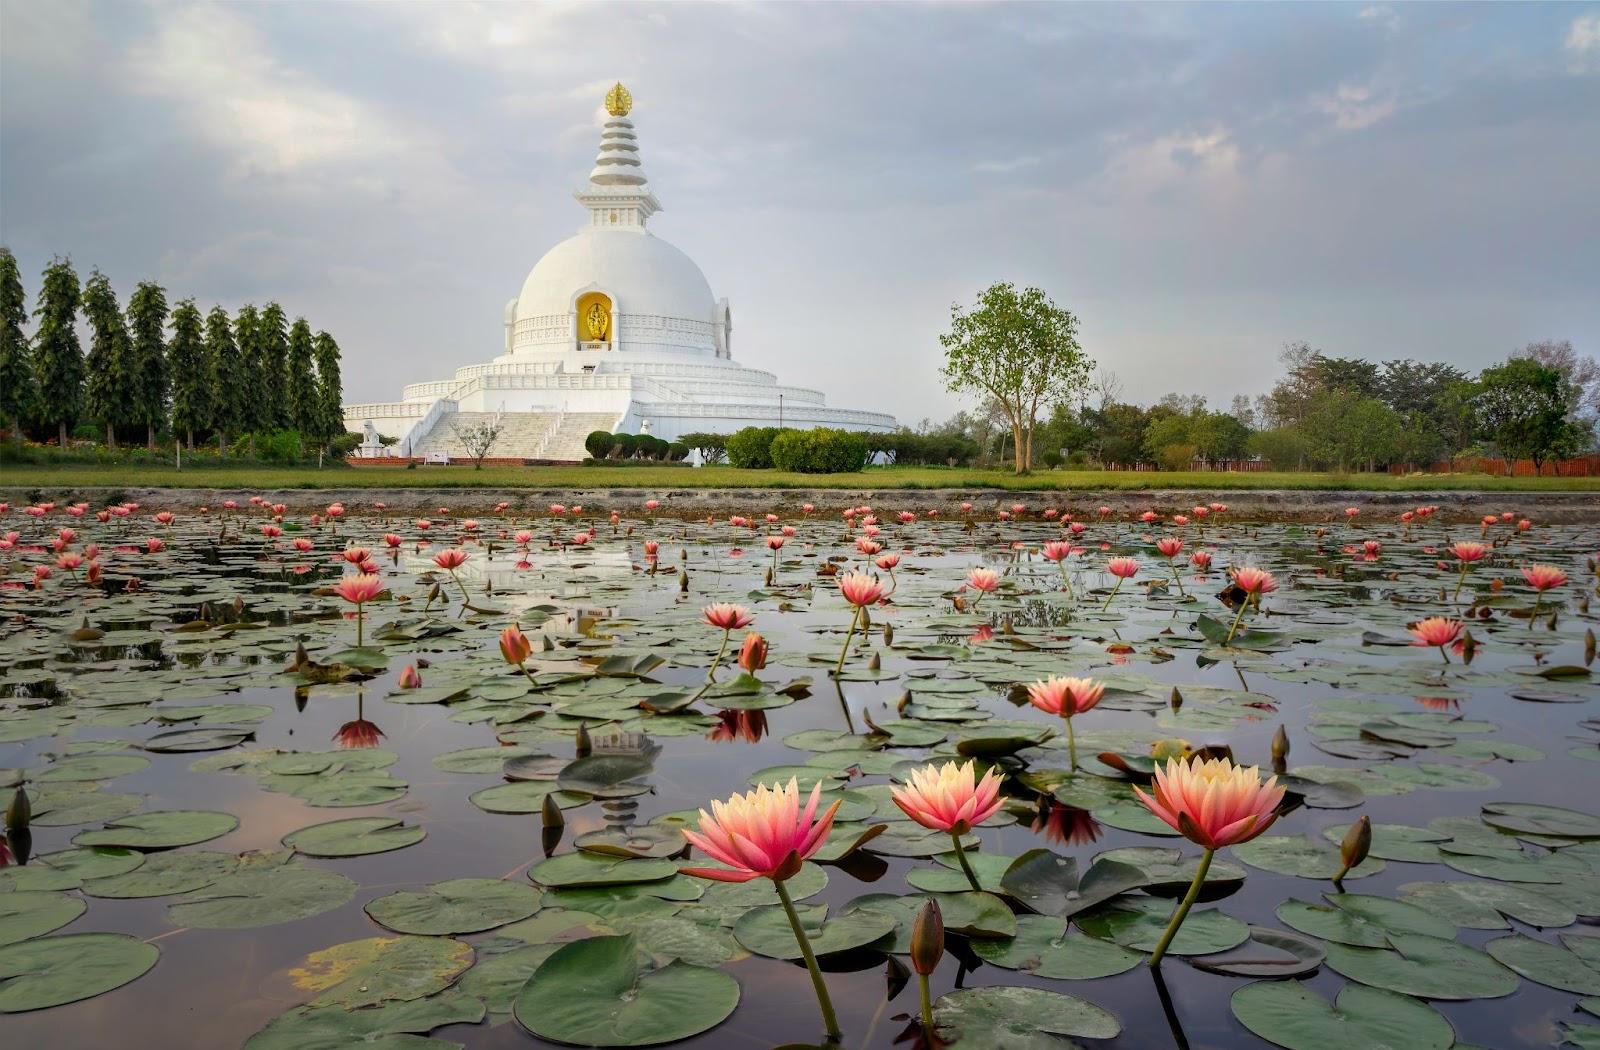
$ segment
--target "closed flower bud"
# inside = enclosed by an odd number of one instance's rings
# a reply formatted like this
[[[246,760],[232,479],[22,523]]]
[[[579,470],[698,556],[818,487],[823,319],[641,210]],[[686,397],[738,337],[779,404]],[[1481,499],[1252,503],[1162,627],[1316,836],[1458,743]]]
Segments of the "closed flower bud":
[[[914,970],[921,975],[930,975],[937,967],[944,952],[944,930],[940,908],[936,900],[930,897],[926,899],[922,907],[915,916],[910,939],[910,955]]]
[[[563,827],[565,823],[564,815],[553,794],[547,794],[542,803],[542,818],[543,826],[547,828]]]
[[[5,814],[5,824],[8,831],[21,831],[28,828],[31,817],[31,802],[23,787],[19,785],[16,790]]]
[[[581,758],[588,756],[592,751],[592,742],[585,725],[580,724],[575,734],[575,751],[576,757]]]
[[[1280,724],[1277,728],[1271,742],[1271,755],[1274,763],[1280,763],[1286,758],[1290,751],[1290,743],[1288,735],[1284,726]]]
[[[752,673],[765,667],[768,651],[768,644],[760,633],[754,631],[747,633],[740,651],[738,659],[739,666],[745,671]]]
[[[1341,859],[1347,871],[1357,866],[1367,858],[1371,843],[1371,822],[1368,816],[1363,815],[1349,828],[1340,844]]]

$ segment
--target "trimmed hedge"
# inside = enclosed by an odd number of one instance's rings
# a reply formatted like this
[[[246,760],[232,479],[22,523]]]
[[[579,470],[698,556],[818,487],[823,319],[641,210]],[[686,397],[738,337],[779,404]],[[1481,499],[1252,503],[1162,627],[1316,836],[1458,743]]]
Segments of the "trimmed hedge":
[[[804,473],[838,473],[859,471],[864,467],[870,454],[869,444],[865,436],[859,433],[826,428],[817,428],[810,430],[785,430],[774,437],[769,446],[772,464],[783,470]]]
[[[605,459],[616,444],[615,436],[609,430],[597,430],[589,433],[585,440],[585,448],[594,459]]]
[[[768,427],[745,427],[727,438],[727,455],[730,465],[736,468],[753,469],[770,469],[774,465],[771,450],[772,443],[780,432],[778,428]]]

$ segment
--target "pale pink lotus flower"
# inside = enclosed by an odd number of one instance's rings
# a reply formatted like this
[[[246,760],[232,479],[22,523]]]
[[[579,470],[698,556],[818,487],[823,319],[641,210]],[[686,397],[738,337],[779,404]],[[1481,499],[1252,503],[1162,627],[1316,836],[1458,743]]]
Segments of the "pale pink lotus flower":
[[[371,552],[368,548],[352,546],[341,551],[339,556],[345,561],[351,564],[358,565],[371,560]]]
[[[1557,567],[1544,564],[1535,565],[1521,569],[1521,574],[1528,585],[1540,593],[1568,583],[1568,577],[1565,571]]]
[[[1191,562],[1199,571],[1204,572],[1208,570],[1212,561],[1212,555],[1210,551],[1204,550],[1195,550],[1191,555]]]
[[[1076,770],[1075,732],[1071,718],[1092,708],[1100,702],[1105,688],[1104,684],[1088,677],[1063,677],[1051,676],[1044,680],[1035,682],[1026,687],[1031,705],[1042,711],[1062,718],[1066,722],[1069,746],[1069,769]]]
[[[1276,578],[1270,572],[1253,566],[1245,566],[1233,570],[1234,582],[1248,595],[1254,597],[1277,590]]]
[[[737,660],[740,667],[746,672],[753,673],[764,668],[769,650],[769,645],[760,633],[751,631],[747,633],[741,647]]]
[[[660,501],[652,498],[645,501],[644,506],[647,511],[656,511],[660,506]]]
[[[921,826],[958,836],[965,835],[997,812],[1003,803],[999,793],[1000,779],[992,767],[979,780],[972,759],[961,765],[953,761],[938,765],[928,764],[910,772],[904,787],[891,786],[891,797],[898,807]]]
[[[897,553],[881,554],[873,563],[881,570],[891,572],[897,567],[901,556]]]
[[[992,569],[985,567],[977,567],[969,571],[966,582],[968,586],[979,592],[978,598],[974,600],[973,609],[975,610],[979,601],[985,596],[997,590],[1000,580],[1000,574]]]
[[[727,631],[743,628],[753,622],[754,616],[743,606],[731,603],[715,603],[702,609],[702,621],[711,626]]]
[[[397,684],[400,689],[413,689],[420,688],[423,684],[422,679],[415,665],[407,665],[399,676]]]
[[[1482,559],[1488,555],[1491,549],[1488,545],[1474,541],[1460,541],[1453,544],[1450,548],[1451,553],[1460,561],[1464,563],[1474,562]]]
[[[158,553],[164,549],[165,545],[164,541],[158,537],[151,537],[146,540],[145,546],[148,553]]]
[[[850,604],[858,608],[875,604],[883,597],[884,590],[881,582],[871,575],[864,573],[844,573],[837,577],[837,585],[841,593]]]
[[[1180,514],[1173,516],[1173,523],[1179,527],[1190,525],[1190,520],[1187,516]]]
[[[1188,761],[1169,759],[1164,768],[1158,764],[1154,770],[1153,797],[1135,785],[1134,794],[1154,815],[1205,850],[1190,887],[1173,914],[1147,965],[1157,967],[1200,892],[1216,849],[1249,841],[1272,826],[1286,790],[1271,776],[1263,783],[1258,767],[1239,767],[1227,758],[1207,759],[1194,758]]]
[[[1345,516],[1352,519],[1360,514],[1360,509],[1356,507],[1347,507],[1344,511]]]
[[[836,800],[818,817],[822,786],[820,781],[815,785],[803,810],[800,806],[797,780],[792,778],[786,787],[761,785],[747,793],[733,795],[727,802],[711,801],[712,812],[700,811],[697,831],[681,829],[686,841],[726,867],[680,867],[681,873],[716,881],[741,883],[764,877],[780,883],[798,872],[802,863],[819,849],[831,830],[834,816],[843,800]]]
[[[1446,663],[1448,663],[1448,656],[1445,651],[1445,647],[1451,645],[1459,639],[1464,629],[1463,621],[1436,616],[1423,619],[1409,626],[1408,631],[1413,637],[1412,646],[1438,647]]]
[[[440,551],[436,554],[433,560],[438,567],[452,573],[469,559],[470,554],[458,548],[451,548]]]
[[[367,574],[360,574],[341,578],[334,588],[337,594],[346,601],[356,606],[356,615],[358,628],[357,647],[364,645],[364,604],[373,599],[383,590],[383,582],[377,575]]]
[[[295,550],[302,553],[308,552],[313,549],[314,545],[313,541],[305,537],[297,537],[292,541],[292,545]]]

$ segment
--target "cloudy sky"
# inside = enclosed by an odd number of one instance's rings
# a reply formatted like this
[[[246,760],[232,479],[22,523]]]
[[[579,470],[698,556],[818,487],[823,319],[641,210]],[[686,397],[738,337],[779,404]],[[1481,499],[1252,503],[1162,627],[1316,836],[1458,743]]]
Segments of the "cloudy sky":
[[[997,279],[1038,285],[1081,317],[1083,345],[1139,399],[1193,391],[1219,402],[1269,386],[1281,343],[1301,338],[1336,354],[1441,359],[1476,369],[1533,338],[1569,338],[1585,353],[1600,354],[1600,4],[1427,5],[585,5],[0,1],[0,236],[19,256],[31,296],[52,253],[105,270],[123,297],[144,277],[207,306],[276,299],[340,339],[350,400],[391,399],[402,382],[437,377],[500,352],[500,312],[534,262],[584,218],[571,196],[592,164],[606,86],[619,77],[631,87],[645,164],[665,209],[651,229],[691,254],[736,312],[736,356],[851,407],[884,408],[911,422],[956,408],[936,377],[948,307]]]

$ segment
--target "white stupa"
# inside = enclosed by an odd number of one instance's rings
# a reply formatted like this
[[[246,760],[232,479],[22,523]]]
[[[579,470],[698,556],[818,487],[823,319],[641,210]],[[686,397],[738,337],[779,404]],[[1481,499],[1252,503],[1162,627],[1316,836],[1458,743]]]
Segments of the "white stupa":
[[[501,430],[491,456],[566,461],[582,459],[584,438],[593,430],[648,434],[670,440],[695,431],[729,433],[746,426],[828,427],[878,431],[894,430],[894,418],[880,413],[829,408],[818,390],[780,385],[771,373],[738,365],[732,358],[732,314],[727,299],[716,299],[702,271],[686,254],[647,230],[647,221],[661,208],[642,167],[627,90],[619,82],[606,96],[607,117],[589,183],[574,195],[588,216],[578,233],[553,247],[532,267],[517,296],[504,307],[504,352],[490,362],[459,367],[452,378],[406,385],[399,402],[345,405],[346,428],[399,437],[398,455],[464,454],[456,431],[483,420],[498,419]]]

